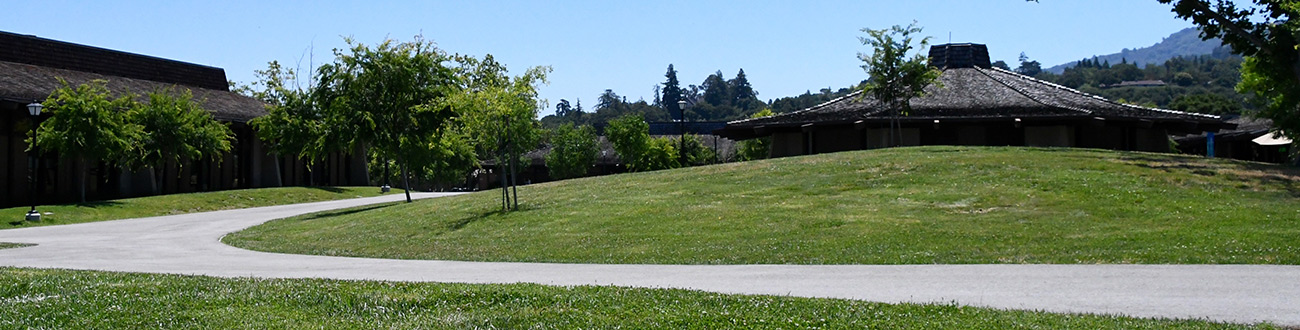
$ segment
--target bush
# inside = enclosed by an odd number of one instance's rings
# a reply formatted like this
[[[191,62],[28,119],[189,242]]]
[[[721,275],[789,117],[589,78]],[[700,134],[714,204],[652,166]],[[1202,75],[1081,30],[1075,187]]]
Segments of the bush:
[[[576,128],[570,123],[566,123],[551,131],[551,151],[546,157],[546,162],[551,177],[558,180],[585,176],[590,168],[594,166],[598,152],[597,138],[593,127],[585,125]]]
[[[738,159],[742,161],[762,159],[768,158],[770,154],[771,137],[764,137],[760,138],[746,140],[738,142],[737,151]],[[754,114],[749,118],[761,118],[775,115],[770,109],[766,109]]]

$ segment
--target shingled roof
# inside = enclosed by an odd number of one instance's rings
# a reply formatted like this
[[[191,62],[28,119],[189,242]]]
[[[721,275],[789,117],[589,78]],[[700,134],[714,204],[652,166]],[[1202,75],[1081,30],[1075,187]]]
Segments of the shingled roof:
[[[964,65],[944,69],[938,80],[939,84],[926,87],[926,95],[910,100],[911,110],[907,115],[898,117],[899,122],[960,122],[1010,120],[1016,118],[1027,121],[1036,120],[1067,121],[1071,120],[1140,121],[1155,123],[1177,123],[1186,130],[1209,131],[1232,126],[1217,116],[1129,105],[1112,101],[1076,90],[998,68],[986,68],[981,65]],[[765,135],[759,132],[774,128],[795,127],[809,124],[820,125],[888,122],[894,118],[894,112],[874,98],[866,97],[860,91],[804,110],[769,117],[734,121],[715,133],[726,137],[742,139]]]
[[[147,93],[174,87],[191,90],[198,101],[219,120],[241,122],[266,114],[264,104],[258,100],[230,92],[223,69],[35,37],[4,32],[0,32],[0,99],[23,103],[46,99],[59,85],[58,78],[64,79],[74,86],[96,80],[105,80],[109,89],[115,92]]]

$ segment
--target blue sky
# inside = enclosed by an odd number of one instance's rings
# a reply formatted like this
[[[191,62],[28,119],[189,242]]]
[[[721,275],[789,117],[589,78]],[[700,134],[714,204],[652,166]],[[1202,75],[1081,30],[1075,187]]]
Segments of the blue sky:
[[[855,55],[868,50],[857,41],[861,28],[883,28],[917,21],[936,44],[950,41],[987,43],[993,58],[1014,62],[1021,51],[1048,66],[1097,55],[1153,45],[1167,35],[1193,25],[1174,17],[1167,6],[1152,0],[1043,0],[1041,4],[1015,0],[815,1],[379,1],[227,1],[20,1],[6,4],[8,14],[0,23],[0,30],[220,67],[232,81],[247,82],[270,60],[304,68],[332,60],[331,49],[343,47],[342,35],[371,45],[386,38],[408,40],[420,33],[448,52],[477,55],[491,54],[518,74],[531,65],[550,65],[554,70],[541,94],[553,105],[561,99],[581,99],[588,110],[602,91],[609,88],[631,100],[653,99],[652,87],[662,81],[668,63],[674,64],[684,84],[697,84],[717,69],[730,79],[742,67],[762,99],[767,100],[826,87],[842,88],[866,78]]]

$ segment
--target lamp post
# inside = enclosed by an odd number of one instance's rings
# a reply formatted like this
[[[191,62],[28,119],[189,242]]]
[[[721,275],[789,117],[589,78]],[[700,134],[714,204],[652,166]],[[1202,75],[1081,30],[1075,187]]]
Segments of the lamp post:
[[[684,110],[686,106],[687,102],[684,100],[678,100],[680,118],[679,123],[679,163],[684,167],[686,166],[685,145],[684,137],[685,133],[684,124],[686,119],[684,114]]]
[[[34,102],[26,106],[31,116],[31,147],[28,153],[29,161],[29,183],[31,203],[31,208],[24,219],[35,222],[41,220],[41,215],[36,209],[37,200],[40,194],[37,191],[36,176],[40,174],[37,169],[39,160],[36,156],[36,150],[35,146],[36,136],[35,134],[38,120],[43,108],[42,104],[38,102]]]

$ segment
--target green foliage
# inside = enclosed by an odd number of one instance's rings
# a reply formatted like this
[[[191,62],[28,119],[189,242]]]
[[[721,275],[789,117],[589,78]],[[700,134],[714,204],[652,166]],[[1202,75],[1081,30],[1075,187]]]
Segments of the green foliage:
[[[1217,94],[1201,93],[1199,94],[1190,94],[1178,96],[1167,106],[1171,109],[1182,111],[1220,115],[1225,115],[1240,114],[1243,110],[1240,102],[1226,98]]]
[[[770,154],[771,142],[771,137],[767,136],[758,138],[740,141],[738,142],[737,153],[739,160],[744,161],[763,159],[768,158]],[[754,114],[749,118],[761,118],[775,115],[771,109],[765,109]]]
[[[635,171],[654,171],[681,167],[679,148],[678,150],[678,140],[669,138],[652,138],[649,142],[645,149],[646,151],[640,158],[636,164]]]
[[[681,111],[679,102],[682,98],[682,90],[677,75],[677,73],[672,64],[669,64],[667,71],[665,75],[666,80],[663,84],[661,101],[661,105],[671,118],[681,120]]]
[[[134,108],[127,113],[127,121],[142,126],[142,133],[136,142],[132,158],[124,163],[131,165],[162,167],[168,162],[180,162],[187,159],[194,160],[209,157],[219,160],[223,153],[231,150],[234,134],[227,126],[213,119],[210,113],[202,108],[193,99],[192,92],[187,89],[178,92],[175,88],[167,90],[156,91],[148,95],[149,102]]]
[[[129,122],[127,115],[128,111],[138,106],[132,95],[123,95],[115,98],[106,86],[107,81],[97,80],[72,88],[66,81],[59,79],[61,85],[43,104],[44,112],[53,113],[50,118],[42,122],[36,131],[35,146],[47,152],[56,152],[67,159],[79,159],[93,161],[113,161],[121,159],[130,153],[142,130],[140,125]]]
[[[875,49],[870,55],[859,53],[859,59],[864,62],[863,69],[869,74],[869,79],[863,86],[864,92],[904,115],[910,111],[910,99],[924,95],[924,88],[936,82],[941,72],[928,64],[928,57],[923,53],[927,48],[929,38],[922,38],[915,46],[913,34],[923,31],[913,23],[906,27],[898,26],[882,30],[862,29],[869,37],[858,37],[862,43]]]
[[[846,96],[860,87],[853,86],[835,90],[828,87],[820,90],[818,94],[807,91],[803,94],[797,96],[778,98],[771,103],[771,110],[775,113],[787,113],[806,109],[832,100],[841,97]]]
[[[650,145],[649,126],[641,117],[629,114],[611,121],[605,130],[605,134],[613,146],[622,161],[628,166],[629,170],[635,171],[644,170],[640,163],[643,157],[647,152]]]
[[[53,113],[51,117],[40,124],[33,137],[28,140],[29,144],[40,148],[42,152],[56,152],[64,159],[81,161],[77,176],[80,200],[85,201],[85,182],[87,162],[119,162],[133,155],[132,150],[143,133],[141,125],[131,122],[127,116],[129,110],[138,106],[133,95],[127,94],[115,98],[106,86],[107,81],[97,80],[73,87],[60,77],[60,86],[43,103],[45,112]]]
[[[262,86],[261,91],[245,87],[247,94],[267,104],[268,114],[251,120],[250,124],[256,131],[258,136],[273,154],[288,156],[293,156],[306,160],[308,165],[325,158],[330,152],[343,149],[340,142],[334,138],[326,138],[328,131],[323,109],[319,108],[311,89],[304,89],[289,85],[298,82],[297,73],[290,69],[283,69],[278,62],[271,61],[266,70],[255,71],[260,78],[258,82],[254,82],[254,86]]]
[[[1110,99],[1125,99],[1138,104],[1152,104],[1156,107],[1182,109],[1218,114],[1237,114],[1254,111],[1246,96],[1232,88],[1240,79],[1239,71],[1241,58],[1224,52],[1219,52],[1211,55],[1173,58],[1159,65],[1148,65],[1142,70],[1131,64],[1108,65],[1096,59],[1082,59],[1059,75],[1043,72],[1036,77]],[[1208,108],[1186,104],[1174,105],[1175,100],[1194,95],[1214,95],[1215,100],[1224,100],[1228,102],[1217,108]],[[1161,80],[1172,84],[1155,87],[1106,87],[1126,80]]]
[[[550,152],[546,157],[546,163],[552,178],[559,179],[565,179],[585,176],[595,164],[599,151],[595,129],[586,125],[575,128],[572,124],[567,123],[551,131],[550,141],[552,148]]]
[[[1200,28],[1202,39],[1219,38],[1236,53],[1246,57],[1241,69],[1242,79],[1237,88],[1241,92],[1254,94],[1265,103],[1265,107],[1258,112],[1259,117],[1271,119],[1276,127],[1293,139],[1300,139],[1300,42],[1300,19],[1300,2],[1289,0],[1257,0],[1252,3],[1239,4],[1229,0],[1157,0],[1161,3],[1172,4],[1174,13],[1179,17],[1189,20]]]
[[[459,114],[442,100],[450,95],[458,94],[460,79],[452,68],[444,64],[452,59],[432,44],[418,36],[411,42],[396,42],[388,39],[373,48],[347,39],[350,48],[346,50],[335,50],[335,61],[318,67],[319,85],[313,86],[312,97],[324,114],[326,132],[318,137],[319,145],[338,145],[342,148],[325,148],[337,150],[353,150],[358,146],[367,146],[382,158],[395,160],[402,166],[404,180],[408,171],[417,173],[429,170],[435,158],[449,151],[437,149],[444,146],[441,134],[450,131],[448,127]]]
[[[675,139],[673,143],[680,148],[684,148],[685,164],[691,166],[704,165],[714,163],[717,159],[716,152],[710,148],[704,145],[704,141],[701,136],[693,134],[684,134],[680,140]]]

